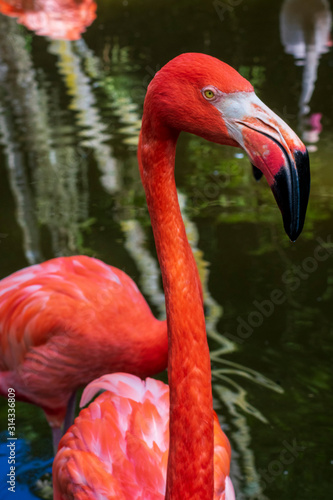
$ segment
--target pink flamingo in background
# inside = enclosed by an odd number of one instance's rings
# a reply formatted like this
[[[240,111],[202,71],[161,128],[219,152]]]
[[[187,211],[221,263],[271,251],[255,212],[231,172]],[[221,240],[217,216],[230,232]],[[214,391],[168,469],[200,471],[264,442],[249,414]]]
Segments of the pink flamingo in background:
[[[244,147],[253,164],[263,172],[272,188],[283,215],[285,228],[291,239],[295,240],[303,227],[309,192],[309,166],[306,148],[290,128],[257,98],[251,85],[232,68],[212,57],[201,54],[184,54],[172,60],[157,73],[147,89],[138,153],[141,177],[145,189],[165,291],[169,345],[168,366],[169,388],[160,382],[148,379],[144,382],[132,375],[120,374],[107,375],[92,383],[86,388],[81,401],[83,405],[100,389],[108,389],[82,411],[60,442],[53,468],[54,500],[112,498],[131,498],[187,500],[235,499],[229,476],[230,449],[213,413],[210,359],[206,335],[201,286],[196,265],[185,231],[178,202],[174,176],[175,149],[180,131],[184,130],[218,143]]]
[[[42,408],[52,429],[55,452],[64,427],[64,431],[74,422],[75,394],[78,388],[107,373],[126,371],[142,378],[160,372],[167,367],[167,322],[158,321],[152,314],[148,305],[135,284],[125,273],[96,259],[83,256],[58,258],[23,269],[0,281],[0,394],[6,396],[10,387],[15,389],[17,399],[35,404]]]
[[[96,2],[92,0],[0,0],[0,12],[8,16],[17,17],[17,21],[25,26],[39,35],[48,36],[52,38],[70,40],[76,40],[80,38],[82,32],[93,22],[96,17]]]

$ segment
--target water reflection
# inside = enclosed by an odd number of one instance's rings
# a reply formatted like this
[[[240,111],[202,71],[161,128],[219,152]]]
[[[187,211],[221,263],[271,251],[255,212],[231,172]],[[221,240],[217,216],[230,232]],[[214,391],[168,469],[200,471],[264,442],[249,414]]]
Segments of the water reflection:
[[[312,97],[317,79],[318,69],[320,57],[327,52],[332,45],[331,35],[332,19],[332,14],[328,0],[285,0],[283,4],[280,16],[280,29],[282,42],[285,48],[286,53],[294,55],[296,66],[304,66],[302,80],[302,90],[299,102],[299,119],[303,140],[309,145],[308,149],[311,151],[317,151],[315,144],[319,141],[319,137],[322,130],[321,120],[322,116],[320,113],[311,112],[309,104]]]
[[[17,22],[25,26],[39,35],[46,36],[57,39],[74,40],[79,39],[82,33],[93,22],[96,17],[95,13],[97,6],[93,0],[25,0],[0,0],[0,13],[17,18]]]
[[[0,130],[1,142],[5,147],[5,153],[7,157],[7,169],[10,186],[16,203],[17,219],[18,223],[22,230],[23,238],[23,249],[27,262],[31,265],[44,260],[42,254],[40,244],[40,237],[36,212],[36,208],[24,166],[23,155],[13,137],[14,136],[13,125],[10,121],[9,117],[5,115],[4,109],[0,107]]]
[[[114,156],[113,150],[107,143],[111,138],[110,134],[106,133],[107,125],[104,124],[96,102],[96,97],[93,90],[93,83],[83,69],[85,60],[89,58],[89,52],[82,39],[80,42],[75,45],[66,41],[53,41],[49,46],[49,52],[57,57],[57,64],[60,74],[63,78],[67,93],[71,97],[70,109],[75,110],[75,119],[78,131],[81,137],[80,146],[83,148],[88,148],[93,154],[98,167],[102,173],[101,180],[108,192],[113,193],[118,187],[117,174],[118,176],[117,160]]]
[[[1,142],[5,147],[5,151],[7,158],[7,168],[10,185],[16,205],[17,220],[22,232],[24,253],[28,263],[33,264],[43,260],[40,244],[40,237],[36,212],[35,201],[32,194],[24,164],[24,156],[19,144],[15,121],[18,115],[23,119],[31,116],[24,111],[25,104],[29,104],[33,116],[34,106],[34,97],[33,74],[31,62],[24,48],[24,39],[18,35],[16,28],[11,21],[1,16],[0,21],[0,79],[2,91],[0,98],[0,130]],[[15,99],[16,103],[16,111],[7,105]]]
[[[10,173],[11,185],[17,205],[18,221],[23,230],[25,254],[29,263],[33,263],[43,260],[40,248],[38,223],[46,226],[51,236],[52,255],[56,256],[73,254],[80,250],[82,241],[81,232],[83,223],[87,224],[87,176],[86,159],[79,149],[73,146],[70,141],[58,141],[66,129],[63,122],[64,116],[60,108],[59,97],[55,88],[51,93],[53,98],[49,98],[50,91],[42,73],[36,74],[24,37],[13,20],[0,16],[0,48],[1,84],[3,91],[0,96],[2,133],[2,140],[6,145],[8,160],[7,166]],[[29,181],[33,178],[33,187]]]

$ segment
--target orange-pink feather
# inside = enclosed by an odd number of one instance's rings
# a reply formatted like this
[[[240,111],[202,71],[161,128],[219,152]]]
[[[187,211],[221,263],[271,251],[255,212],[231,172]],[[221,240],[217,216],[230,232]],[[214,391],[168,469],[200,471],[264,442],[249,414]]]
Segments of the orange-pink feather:
[[[65,415],[67,403],[73,391],[106,373],[125,371],[143,377],[157,373],[167,367],[167,340],[166,323],[155,319],[149,307],[133,281],[125,273],[98,260],[83,256],[74,256],[54,259],[19,271],[0,281],[0,394],[6,396],[8,387],[15,388],[18,399],[36,404],[43,408],[50,424],[56,428],[61,425]]]

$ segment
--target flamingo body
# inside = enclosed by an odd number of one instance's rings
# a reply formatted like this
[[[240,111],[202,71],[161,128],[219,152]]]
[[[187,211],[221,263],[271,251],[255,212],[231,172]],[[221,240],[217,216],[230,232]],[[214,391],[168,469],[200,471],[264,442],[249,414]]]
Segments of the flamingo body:
[[[125,371],[143,377],[157,373],[167,367],[167,338],[166,323],[158,321],[152,314],[148,305],[132,279],[123,272],[96,259],[84,256],[76,256],[55,259],[23,269],[0,281],[0,394],[6,396],[9,386],[15,389],[17,399],[36,404],[43,409],[51,426],[60,428],[64,419],[69,399],[74,391],[106,373]]]
[[[17,17],[18,22],[39,35],[46,36],[57,39],[75,40],[79,39],[82,32],[93,22],[96,17],[96,2],[92,0],[0,0],[0,12],[8,16]]]
[[[163,500],[165,495],[169,441],[169,387],[162,382],[148,378],[144,381],[132,375],[119,373],[104,376],[88,385],[82,396],[81,406],[85,405],[101,389],[106,390],[76,417],[75,423],[61,440],[60,448],[53,471],[54,487],[54,500],[64,500],[68,497],[59,492],[65,491],[77,500],[96,499],[130,499]],[[216,414],[214,414],[214,475],[216,479],[214,487],[214,499],[224,499],[225,481],[230,492],[232,486],[228,477],[231,451],[228,440],[220,427]],[[186,498],[186,485],[184,485],[184,498]]]

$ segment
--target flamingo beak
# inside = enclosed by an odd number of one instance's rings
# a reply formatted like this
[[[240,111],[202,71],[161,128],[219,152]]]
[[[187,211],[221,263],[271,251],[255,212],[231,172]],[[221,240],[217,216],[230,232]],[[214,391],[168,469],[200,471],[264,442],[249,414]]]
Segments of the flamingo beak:
[[[266,177],[282,214],[285,230],[291,241],[295,241],[303,229],[310,190],[310,173],[308,153],[305,146],[288,125],[272,111],[252,92],[233,93],[233,103],[224,101],[221,111],[230,136],[246,151],[252,164],[255,177],[258,181],[263,173]]]

